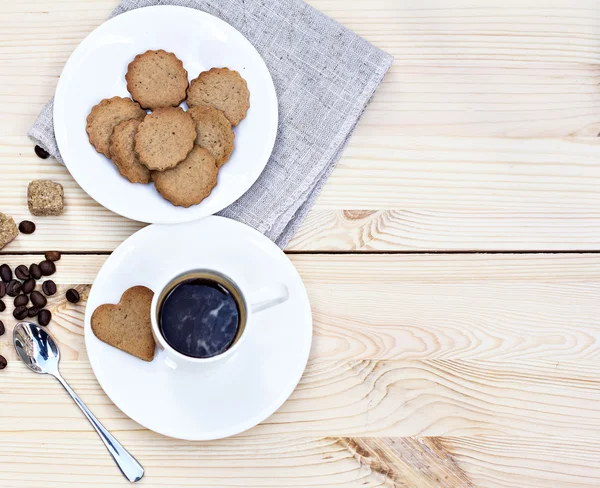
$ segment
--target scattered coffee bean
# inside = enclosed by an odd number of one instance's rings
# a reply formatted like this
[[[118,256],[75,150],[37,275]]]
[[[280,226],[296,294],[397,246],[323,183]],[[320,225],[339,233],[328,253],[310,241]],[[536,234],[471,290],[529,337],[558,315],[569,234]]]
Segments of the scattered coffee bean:
[[[45,280],[42,285],[42,289],[43,293],[47,296],[51,296],[55,294],[57,290],[57,287],[54,281],[50,280]]]
[[[7,365],[7,361],[4,357],[0,355],[0,370],[1,370],[5,369]]]
[[[0,336],[4,335],[5,331],[5,327],[2,321],[0,321]]]
[[[59,261],[61,258],[61,253],[57,251],[49,251],[45,253],[45,259],[52,262]]]
[[[47,151],[40,146],[38,145],[36,145],[34,149],[35,152],[38,157],[42,159],[47,159],[50,155]]]
[[[15,270],[15,274],[17,278],[24,281],[30,277],[30,275],[28,267],[24,265],[19,265]]]
[[[30,221],[25,220],[19,223],[19,231],[24,234],[31,234],[35,232],[36,228],[35,224],[34,223]]]
[[[5,311],[6,307],[5,303],[1,300],[0,301],[0,313]]]
[[[80,300],[80,295],[78,291],[74,289],[68,289],[66,293],[66,297],[69,302],[74,303],[78,303]]]
[[[0,298],[3,298],[6,294],[6,284],[2,281],[0,281]]]
[[[22,287],[21,282],[17,280],[13,279],[7,284],[7,295],[14,298],[15,297],[20,294]]]
[[[47,299],[38,291],[33,291],[30,295],[30,299],[33,305],[42,308],[47,304]]]
[[[27,307],[23,305],[16,307],[13,311],[13,315],[15,319],[20,320],[21,320],[27,317],[28,313]]]
[[[35,280],[31,278],[28,278],[22,285],[22,293],[26,294],[30,294],[35,288],[36,284]]]
[[[38,316],[38,324],[41,326],[46,326],[50,323],[52,316],[51,312],[47,309],[43,309],[39,311]]]
[[[12,272],[11,268],[6,264],[2,264],[0,267],[0,278],[3,282],[7,283],[12,280],[13,275]]]
[[[32,318],[33,317],[37,316],[39,312],[39,307],[33,306],[28,309],[28,317]]]
[[[49,276],[55,273],[56,269],[54,262],[47,260],[43,260],[39,265],[41,271],[43,276]]]
[[[34,263],[30,265],[29,269],[30,275],[33,279],[38,280],[42,277],[42,273],[40,268],[38,264]]]
[[[26,305],[29,303],[29,298],[24,294],[19,294],[14,300],[14,306],[17,307],[21,306]]]

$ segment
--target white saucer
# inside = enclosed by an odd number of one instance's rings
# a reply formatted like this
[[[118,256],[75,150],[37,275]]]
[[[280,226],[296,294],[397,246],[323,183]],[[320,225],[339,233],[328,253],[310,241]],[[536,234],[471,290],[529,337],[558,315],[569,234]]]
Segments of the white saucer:
[[[208,217],[197,222],[180,225],[155,225],[144,228],[129,238],[109,257],[100,271],[90,292],[85,317],[85,339],[88,356],[97,379],[108,396],[124,413],[143,426],[166,436],[190,440],[211,440],[237,434],[263,421],[279,408],[295,388],[306,366],[312,338],[312,320],[309,300],[301,278],[285,254],[266,237],[247,226],[221,217]],[[244,287],[255,289],[274,283],[284,283],[289,289],[290,299],[283,304],[256,314],[246,342],[230,359],[212,369],[195,368],[189,371],[170,368],[165,361],[164,352],[158,350],[153,362],[145,362],[108,345],[96,338],[91,329],[90,316],[98,306],[105,303],[118,303],[123,292],[131,286],[144,285],[156,291],[156,285],[181,272],[196,268],[210,268],[219,270]]]
[[[278,123],[278,109],[276,93],[270,74],[260,55],[243,35],[224,21],[198,10],[175,6],[154,6],[129,11],[104,23],[87,36],[74,51],[65,66],[57,86],[54,104],[54,126],[57,143],[66,166],[79,184],[93,199],[114,212],[134,220],[152,223],[176,223],[190,221],[216,213],[235,201],[249,189],[263,171],[273,149]],[[86,130],[86,119],[92,107],[103,99],[115,96],[130,97],[126,87],[125,76],[129,62],[137,55],[150,49],[163,49],[174,53],[182,60],[191,80],[202,71],[215,67],[227,67],[239,71],[249,85],[251,106],[246,117],[235,129],[235,149],[230,159],[220,170],[217,185],[210,196],[198,205],[189,208],[177,207],[162,198],[152,185],[132,184],[119,175],[112,162],[96,151],[89,142]]]

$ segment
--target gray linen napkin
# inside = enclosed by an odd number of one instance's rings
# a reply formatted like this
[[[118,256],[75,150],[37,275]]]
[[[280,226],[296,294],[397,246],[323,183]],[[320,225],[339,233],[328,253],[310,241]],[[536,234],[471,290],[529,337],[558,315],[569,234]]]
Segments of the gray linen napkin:
[[[392,63],[392,57],[300,0],[182,0],[176,1],[138,0],[123,0],[110,17],[136,8],[165,4],[195,8],[219,17],[241,31],[260,53],[271,72],[279,100],[279,126],[274,150],[264,172],[247,193],[219,214],[250,225],[274,241],[281,247],[285,247],[303,220],[340,157],[364,109]],[[62,161],[54,137],[51,100],[43,109],[28,135],[58,160]]]

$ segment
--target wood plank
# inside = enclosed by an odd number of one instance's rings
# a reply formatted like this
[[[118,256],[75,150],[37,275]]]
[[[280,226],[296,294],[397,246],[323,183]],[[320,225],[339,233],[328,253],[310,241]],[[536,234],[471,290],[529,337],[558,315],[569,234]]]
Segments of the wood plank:
[[[395,56],[397,61],[364,117],[358,133],[372,135],[379,133],[419,135],[533,136],[596,135],[600,130],[600,92],[596,89],[600,20],[594,0],[583,0],[574,5],[569,0],[529,1],[526,9],[516,0],[490,5],[475,5],[467,0],[459,0],[443,6],[436,0],[426,0],[421,2],[312,0],[309,3]],[[51,95],[62,66],[73,49],[86,34],[106,19],[118,0],[98,0],[81,3],[76,0],[52,3],[31,2],[24,13],[21,4],[4,3],[0,8],[0,61],[3,65],[1,97],[4,109],[0,123],[12,124],[23,134],[41,105]]]
[[[465,148],[465,140],[456,138],[354,137],[356,144],[349,147],[316,203],[315,208],[288,249],[301,251],[324,250],[437,250],[598,250],[600,239],[600,167],[597,163],[600,152],[600,140],[596,138],[556,139],[472,139]],[[42,161],[33,154],[30,143],[22,136],[0,139],[0,166],[4,170],[0,182],[0,209],[18,221],[30,217],[27,207],[26,190],[28,182],[39,177],[59,181],[65,188],[66,211],[62,217],[37,218],[38,230],[35,234],[17,239],[4,252],[43,251],[50,247],[63,250],[110,251],[143,225],[120,217],[96,204],[79,188],[64,167],[53,161]],[[9,139],[20,143],[7,144]]]
[[[596,250],[600,239],[598,184],[598,141],[595,137],[599,130],[596,54],[600,48],[599,19],[592,1],[579,2],[576,8],[566,1],[532,2],[524,15],[521,3],[512,0],[500,6],[474,6],[465,0],[441,8],[435,0],[400,5],[387,0],[361,1],[313,0],[313,5],[397,56],[396,64],[371,103],[337,170],[333,174],[310,217],[289,249],[296,250]],[[119,217],[95,204],[55,162],[37,160],[25,134],[44,102],[51,96],[63,64],[76,44],[106,17],[117,1],[101,0],[83,3],[70,0],[54,4],[29,3],[26,10],[9,3],[0,6],[0,60],[4,65],[0,81],[0,169],[0,210],[20,219],[28,217],[24,191],[29,180],[42,177],[61,181],[67,192],[67,212],[60,218],[45,218],[37,234],[11,244],[10,251],[41,251],[49,247],[65,250],[110,251],[142,225]],[[339,220],[345,210],[382,211],[367,219]],[[533,140],[494,139],[489,137],[537,137]],[[548,140],[558,136],[569,136],[569,140]],[[465,140],[466,135],[486,138]]]
[[[393,209],[402,208],[418,210],[453,211],[467,210],[556,212],[599,211],[597,195],[600,191],[598,160],[600,153],[600,138],[520,139],[477,138],[468,140],[460,138],[422,137],[356,137],[352,140],[357,144],[349,146],[316,204],[317,209],[337,210],[344,209]],[[28,181],[37,177],[52,178],[67,185],[67,203],[76,207],[82,204],[83,193],[75,193],[75,201],[69,201],[71,188],[77,187],[63,166],[52,160],[41,160],[35,156],[29,142],[21,136],[0,139],[0,164],[3,168],[1,205],[9,211],[23,211]]]
[[[600,393],[598,351],[600,255],[407,255],[403,256],[359,255],[292,255],[309,291],[315,319],[315,340],[309,367],[291,399],[269,420],[246,435],[361,436],[565,435],[592,438],[600,434]],[[50,303],[57,320],[49,327],[64,347],[63,374],[107,423],[116,430],[137,429],[102,393],[85,358],[82,335],[83,303],[73,306],[61,297],[67,283],[78,283],[83,295],[105,256],[69,256],[62,257],[55,278],[61,286],[61,296]],[[62,430],[68,418],[70,430],[85,430],[87,423],[67,407],[71,401],[46,378],[29,374],[14,358],[9,341],[13,320],[5,320],[9,333],[1,338],[0,351],[12,360],[0,376],[3,411],[0,421],[0,431],[37,430]],[[35,262],[40,256],[6,256],[11,264]],[[25,402],[26,398],[37,398],[43,393],[43,404]]]
[[[292,261],[299,271],[307,287],[314,315],[314,338],[311,357],[334,359],[468,360],[492,365],[513,364],[532,373],[542,372],[549,367],[562,374],[594,375],[600,373],[600,345],[596,339],[600,334],[600,256],[587,254],[493,255],[291,255]],[[48,301],[55,320],[49,328],[63,344],[63,358],[71,360],[86,359],[82,328],[87,292],[106,256],[96,255],[66,255],[57,263],[58,271],[53,277],[59,286],[59,293]],[[9,342],[13,323],[11,299],[4,299],[9,308],[0,316],[10,333],[0,338],[0,353],[11,359],[16,357]],[[8,255],[0,258],[12,266],[41,261],[41,255]],[[77,306],[66,302],[64,291],[75,285],[83,297]]]

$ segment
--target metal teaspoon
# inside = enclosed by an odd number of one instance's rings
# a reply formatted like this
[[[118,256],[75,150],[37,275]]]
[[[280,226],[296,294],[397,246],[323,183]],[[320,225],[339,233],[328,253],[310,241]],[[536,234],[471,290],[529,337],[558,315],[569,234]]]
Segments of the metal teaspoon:
[[[60,352],[56,342],[48,332],[38,325],[28,322],[20,322],[14,327],[13,342],[16,350],[20,358],[31,371],[40,374],[49,374],[55,377],[70,395],[96,430],[124,476],[131,482],[139,481],[144,476],[144,469],[139,463],[106,429],[96,418],[62,377],[59,371]]]

